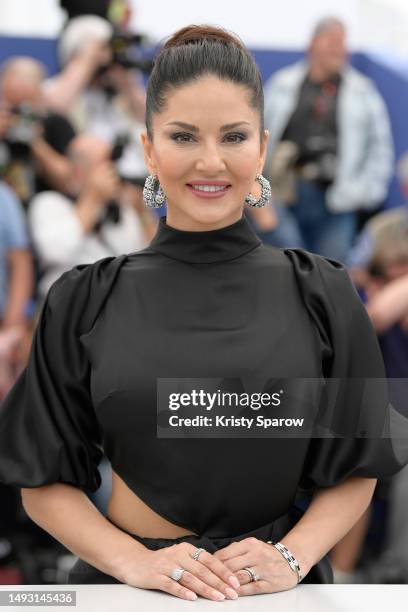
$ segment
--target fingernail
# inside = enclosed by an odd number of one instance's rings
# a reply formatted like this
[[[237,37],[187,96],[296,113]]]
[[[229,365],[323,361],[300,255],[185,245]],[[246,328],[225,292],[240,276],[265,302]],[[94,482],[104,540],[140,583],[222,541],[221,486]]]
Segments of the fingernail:
[[[196,594],[192,592],[190,593],[188,593],[187,596],[190,600],[196,600],[197,598],[197,594]]]
[[[226,594],[229,598],[233,599],[237,599],[238,598],[238,594],[232,589],[228,587],[228,588],[225,589]]]
[[[225,599],[225,595],[221,593],[217,592],[214,592],[213,595],[216,599],[216,600],[220,601]]]
[[[238,588],[240,587],[240,583],[236,576],[231,576],[230,575],[229,580],[230,583],[233,587]]]

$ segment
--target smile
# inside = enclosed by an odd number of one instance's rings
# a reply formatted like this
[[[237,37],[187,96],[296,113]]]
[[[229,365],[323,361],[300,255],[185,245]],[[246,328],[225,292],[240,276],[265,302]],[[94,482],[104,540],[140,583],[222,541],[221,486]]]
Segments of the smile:
[[[209,198],[220,197],[224,195],[232,185],[213,185],[209,184],[201,185],[197,184],[193,185],[188,183],[187,186],[193,193],[199,197],[205,197]]]
[[[223,186],[203,185],[192,185],[192,186],[195,190],[212,192],[225,190],[228,186]]]

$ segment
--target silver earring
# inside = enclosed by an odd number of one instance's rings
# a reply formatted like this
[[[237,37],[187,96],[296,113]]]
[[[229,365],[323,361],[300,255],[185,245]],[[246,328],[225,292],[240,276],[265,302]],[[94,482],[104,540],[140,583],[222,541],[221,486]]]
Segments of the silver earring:
[[[262,207],[266,205],[271,197],[271,188],[270,183],[262,174],[258,174],[255,180],[260,183],[261,187],[261,194],[258,200],[254,197],[250,192],[245,198],[245,202],[249,205],[253,207]]]
[[[166,200],[166,196],[161,186],[157,176],[153,174],[149,174],[146,179],[143,189],[143,198],[147,206],[153,208],[157,208],[162,206]]]

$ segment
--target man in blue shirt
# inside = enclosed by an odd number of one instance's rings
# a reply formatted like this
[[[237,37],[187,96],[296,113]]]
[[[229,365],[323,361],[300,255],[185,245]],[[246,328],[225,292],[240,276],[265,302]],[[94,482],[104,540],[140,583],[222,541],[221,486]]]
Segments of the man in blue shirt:
[[[24,211],[19,201],[12,190],[4,183],[0,183],[0,313],[1,329],[12,325],[21,323],[25,317],[25,311],[28,301],[31,296],[32,284],[32,267]]]
[[[24,359],[24,351],[23,342],[26,336],[27,328],[27,313],[33,286],[33,272],[32,259],[30,251],[23,208],[13,191],[4,183],[0,182],[0,400],[6,394],[19,372]]]

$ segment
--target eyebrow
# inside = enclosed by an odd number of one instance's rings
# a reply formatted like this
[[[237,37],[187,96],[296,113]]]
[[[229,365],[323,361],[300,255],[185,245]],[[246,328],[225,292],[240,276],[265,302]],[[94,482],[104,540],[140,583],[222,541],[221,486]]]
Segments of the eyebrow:
[[[176,121],[165,124],[168,125],[166,126],[173,125],[195,132],[199,132],[199,129],[195,126],[187,123]],[[240,121],[234,123],[226,124],[219,129],[222,131],[227,131],[227,130],[235,128],[241,125],[251,125],[250,122],[244,121]]]

